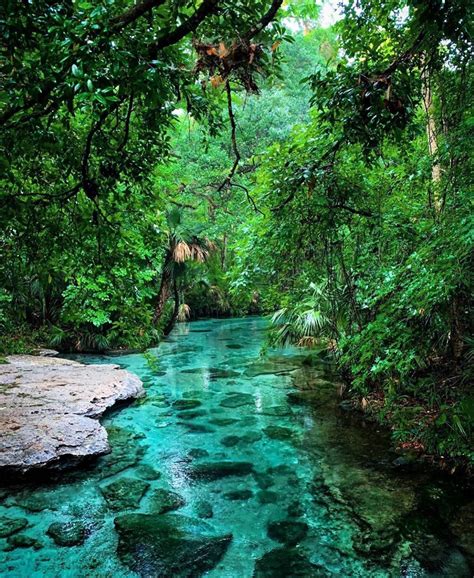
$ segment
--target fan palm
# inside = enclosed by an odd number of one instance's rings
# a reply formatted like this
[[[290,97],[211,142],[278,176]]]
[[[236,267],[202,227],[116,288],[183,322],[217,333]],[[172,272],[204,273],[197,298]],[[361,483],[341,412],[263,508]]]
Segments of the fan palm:
[[[332,339],[339,334],[340,312],[334,312],[334,296],[330,292],[326,283],[318,284],[311,283],[309,286],[310,294],[301,300],[298,300],[291,305],[276,311],[271,320],[273,328],[271,341],[275,344],[285,344],[295,343],[301,346],[311,347],[316,345],[321,338]]]
[[[183,221],[184,215],[182,209],[174,208],[167,212],[168,238],[168,245],[164,257],[159,290],[154,313],[153,321],[156,325],[161,318],[166,304],[172,292],[174,297],[174,308],[172,316],[164,331],[165,335],[170,332],[179,314],[180,298],[178,283],[178,278],[184,274],[186,262],[192,261],[202,263],[206,261],[215,245],[208,239],[204,237],[200,237],[197,231],[185,226]]]

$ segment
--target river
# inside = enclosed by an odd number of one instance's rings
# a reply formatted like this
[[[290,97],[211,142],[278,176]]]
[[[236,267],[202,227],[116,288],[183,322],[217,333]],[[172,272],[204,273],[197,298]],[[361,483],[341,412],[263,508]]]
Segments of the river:
[[[265,336],[266,320],[259,318],[208,320],[179,325],[163,344],[147,353],[116,357],[80,356],[87,363],[118,363],[141,377],[148,393],[144,399],[104,417],[114,451],[81,471],[62,474],[59,480],[1,489],[0,516],[17,517],[29,525],[12,539],[0,539],[0,576],[5,577],[61,577],[206,576],[210,578],[317,577],[468,577],[472,575],[474,510],[472,498],[459,481],[445,478],[427,470],[413,470],[391,451],[388,435],[339,407],[337,378],[324,362],[308,364],[307,352],[293,348],[268,351],[265,357],[260,356]]]

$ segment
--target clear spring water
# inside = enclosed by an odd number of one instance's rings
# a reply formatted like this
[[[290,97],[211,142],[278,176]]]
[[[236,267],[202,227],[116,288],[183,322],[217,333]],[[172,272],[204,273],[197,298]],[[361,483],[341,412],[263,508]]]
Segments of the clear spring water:
[[[15,534],[20,540],[0,539],[0,575],[7,577],[51,577],[201,576],[228,578],[311,576],[410,577],[471,576],[473,507],[466,489],[426,472],[408,472],[402,467],[394,467],[386,436],[338,408],[336,380],[322,363],[314,368],[301,363],[305,353],[296,349],[271,350],[263,360],[260,356],[266,321],[258,318],[202,321],[179,326],[165,343],[145,356],[140,354],[119,357],[81,357],[84,362],[119,363],[143,378],[148,397],[103,418],[115,451],[82,471],[68,474],[52,482],[1,490],[0,517],[25,518],[29,526]],[[121,547],[113,518],[128,513],[152,513],[167,537],[179,523],[178,539],[160,543],[166,552],[148,551],[145,543],[148,530],[139,526],[145,518],[136,517],[132,540],[125,529]],[[203,568],[193,565],[193,545],[189,539],[232,534],[232,541]],[[57,545],[47,528],[57,523],[75,523],[79,528],[78,545]],[[158,513],[164,504],[157,489],[171,490],[176,494],[168,505],[173,513]],[[224,475],[228,462],[239,462],[239,475]],[[173,567],[174,550],[190,566]]]

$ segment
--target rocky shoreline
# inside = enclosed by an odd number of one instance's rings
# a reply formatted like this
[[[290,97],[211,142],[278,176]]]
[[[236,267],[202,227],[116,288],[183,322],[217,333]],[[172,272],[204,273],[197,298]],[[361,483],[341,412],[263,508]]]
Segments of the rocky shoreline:
[[[75,361],[49,356],[14,355],[7,358],[7,364],[0,364],[0,470],[2,476],[21,475],[39,471],[60,469],[77,465],[88,459],[108,453],[110,449],[106,429],[98,422],[103,413],[118,403],[136,399],[146,395],[142,383],[138,377],[114,364],[100,365],[85,365]]]

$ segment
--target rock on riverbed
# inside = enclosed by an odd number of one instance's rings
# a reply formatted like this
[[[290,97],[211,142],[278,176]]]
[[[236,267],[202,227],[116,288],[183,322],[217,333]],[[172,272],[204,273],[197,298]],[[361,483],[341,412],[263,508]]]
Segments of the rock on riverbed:
[[[24,473],[37,468],[54,468],[74,465],[87,458],[110,452],[106,431],[98,421],[104,412],[119,402],[139,398],[145,394],[141,380],[136,376],[122,369],[117,365],[84,365],[75,361],[57,358],[19,355],[7,357],[9,363],[0,365],[0,472]]]

